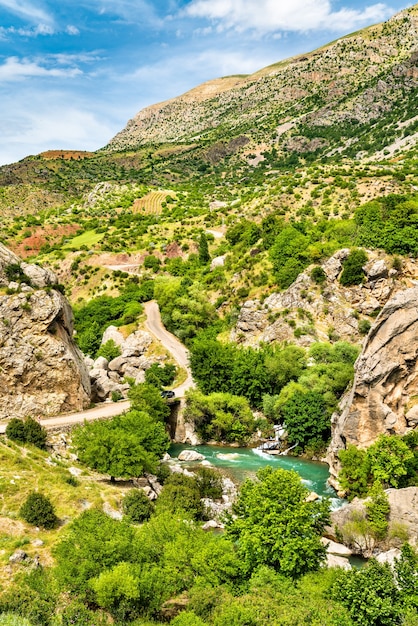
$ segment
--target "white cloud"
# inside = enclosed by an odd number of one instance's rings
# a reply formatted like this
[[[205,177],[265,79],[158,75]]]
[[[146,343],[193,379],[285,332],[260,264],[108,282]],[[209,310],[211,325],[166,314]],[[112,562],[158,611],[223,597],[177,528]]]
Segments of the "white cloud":
[[[103,146],[115,133],[120,128],[113,128],[106,122],[101,121],[102,117],[99,111],[88,110],[81,102],[74,102],[60,94],[50,92],[41,98],[39,94],[34,92],[21,99],[17,109],[6,104],[7,113],[2,113],[0,125],[0,142],[2,146],[0,164],[12,163],[32,154],[37,154],[48,149],[74,149],[95,150]],[[25,107],[25,99],[30,100],[31,106]]]
[[[293,0],[289,2],[279,2],[275,0],[192,0],[185,10],[185,14],[191,17],[208,19],[213,21],[218,27],[218,31],[233,29],[238,31],[253,30],[262,33],[272,33],[279,30],[303,32],[320,29],[349,31],[366,23],[381,21],[393,13],[392,9],[382,3],[373,4],[360,10],[342,8],[338,11],[334,11],[330,0]]]
[[[82,74],[81,70],[73,67],[67,68],[49,68],[42,66],[39,62],[26,59],[21,60],[16,57],[8,57],[3,65],[0,65],[0,82],[11,82],[20,80],[31,77],[52,77],[71,78]]]
[[[155,63],[141,66],[131,74],[115,77],[116,82],[125,82],[128,86],[137,85],[146,95],[146,101],[142,97],[142,103],[138,103],[138,108],[159,101],[177,96],[208,80],[229,75],[251,73],[271,63],[271,57],[267,52],[266,54],[254,52],[251,56],[245,53],[220,49],[193,53],[189,51],[183,55],[173,55],[165,57]]]
[[[28,2],[25,0],[0,0],[0,7],[3,7],[13,14],[24,18],[34,22],[47,23],[53,23],[53,17],[41,8],[39,6],[39,2],[34,3]]]
[[[89,0],[87,5],[91,7],[92,3],[96,4],[101,15],[107,14],[112,15],[116,15],[126,22],[138,24],[149,24],[155,26],[162,26],[162,20],[158,17],[152,2],[145,0]]]
[[[67,34],[75,36],[75,35],[79,35],[80,33],[79,29],[73,25],[68,25],[66,28],[66,30]]]
[[[55,31],[53,27],[47,24],[40,24],[36,26],[31,28],[16,28],[12,26],[7,28],[3,27],[0,27],[0,38],[5,39],[12,35],[17,35],[25,37],[36,37],[40,35],[42,36],[53,35]]]

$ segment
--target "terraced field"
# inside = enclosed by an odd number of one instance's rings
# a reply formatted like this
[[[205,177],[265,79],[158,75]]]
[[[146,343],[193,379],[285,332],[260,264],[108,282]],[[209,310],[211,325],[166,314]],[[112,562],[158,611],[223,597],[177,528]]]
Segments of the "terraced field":
[[[163,190],[161,191],[151,191],[143,197],[138,199],[134,201],[133,207],[133,211],[137,213],[142,213],[148,215],[160,215],[162,211],[163,207],[163,203],[166,203],[167,197],[174,198],[175,196],[174,192],[169,190]]]

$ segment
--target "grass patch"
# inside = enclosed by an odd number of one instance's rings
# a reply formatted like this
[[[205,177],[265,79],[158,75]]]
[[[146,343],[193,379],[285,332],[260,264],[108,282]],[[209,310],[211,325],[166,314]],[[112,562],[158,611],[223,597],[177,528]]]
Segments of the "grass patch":
[[[68,249],[79,250],[83,246],[92,247],[96,245],[104,237],[105,233],[98,233],[94,230],[90,230],[85,232],[80,235],[75,237],[68,242],[63,246],[63,249]]]
[[[94,507],[102,509],[104,502],[108,503],[115,509],[120,508],[123,497],[130,485],[126,483],[113,485],[109,483],[106,476],[100,476],[86,469],[70,485],[68,479],[72,476],[68,467],[79,465],[73,461],[64,459],[56,460],[49,453],[28,445],[20,446],[2,437],[0,441],[0,463],[2,470],[0,480],[0,566],[7,564],[9,556],[19,547],[23,547],[30,557],[38,553],[43,564],[49,563],[51,559],[50,550],[59,539],[67,523],[71,521],[87,508]],[[59,521],[58,527],[49,531],[37,530],[19,518],[19,509],[31,491],[39,491],[48,497],[54,505]],[[33,539],[40,539],[45,543],[40,548],[32,545]]]

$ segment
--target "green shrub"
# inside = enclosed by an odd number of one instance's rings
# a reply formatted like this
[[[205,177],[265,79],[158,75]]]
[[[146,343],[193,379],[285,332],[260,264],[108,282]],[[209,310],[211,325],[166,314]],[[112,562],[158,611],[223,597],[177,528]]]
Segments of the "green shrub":
[[[156,469],[155,474],[156,477],[159,483],[163,485],[167,479],[171,474],[169,467],[166,463],[159,463]]]
[[[156,510],[159,514],[163,511],[169,511],[172,513],[176,513],[180,512],[187,513],[194,519],[201,519],[204,512],[200,494],[195,478],[181,474],[175,473],[168,478],[165,483],[161,493],[157,499]]]
[[[211,468],[203,466],[201,466],[195,469],[196,481],[200,494],[200,498],[207,498],[218,499],[222,497],[223,490],[222,483],[222,477],[219,472]]]
[[[31,492],[22,506],[20,510],[20,515],[24,520],[30,524],[48,529],[53,528],[57,522],[57,517],[55,513],[53,505],[47,497],[40,493],[35,492]]]
[[[70,604],[66,606],[61,615],[61,626],[101,626],[101,625],[105,626],[107,620],[101,618],[97,611],[91,611],[81,602],[77,600],[73,600]]]
[[[112,338],[106,342],[106,343],[102,344],[96,354],[96,358],[101,356],[105,358],[110,361],[117,357],[121,355],[121,350],[119,346],[115,342]]]
[[[9,613],[5,614],[0,614],[0,626],[31,626],[31,623],[25,618],[14,614]]]
[[[145,493],[140,489],[131,489],[126,495],[123,500],[123,512],[130,521],[138,523],[141,523],[149,519],[154,509],[153,503],[149,500]]]
[[[4,267],[4,272],[8,280],[10,281],[19,282],[17,283],[23,282],[30,283],[30,279],[26,276],[20,264],[16,263],[12,263]]]
[[[25,443],[26,440],[25,435],[25,431],[24,424],[23,420],[16,418],[12,418],[7,424],[5,433],[8,438],[14,441]]]
[[[47,437],[47,432],[45,428],[41,426],[41,424],[34,419],[29,416],[24,422],[25,441],[34,445],[41,449],[45,448]]]
[[[35,419],[28,417],[25,421],[16,418],[12,418],[7,425],[6,430],[6,434],[9,439],[22,443],[29,443],[34,445],[41,449],[45,448],[47,433],[46,429],[39,424]]]
[[[369,320],[365,319],[361,319],[359,322],[358,327],[359,333],[364,335],[368,334],[369,331],[371,327],[371,324]]]
[[[368,259],[367,255],[363,249],[353,249],[347,258],[343,263],[343,270],[340,279],[340,283],[344,286],[349,286],[361,284],[364,277],[363,265],[364,266]]]
[[[152,255],[148,255],[150,256],[146,256],[143,263],[145,268],[148,269],[152,269],[153,272],[157,272],[160,268],[161,262],[159,258]]]
[[[174,381],[176,374],[176,365],[168,363],[164,367],[157,363],[153,363],[145,372],[145,380],[147,383],[154,384],[154,381],[157,382],[157,387],[171,385]]]
[[[177,616],[170,622],[171,626],[206,626],[206,623],[192,611],[187,611],[181,613]]]
[[[313,282],[314,282],[321,285],[322,284],[326,281],[327,277],[327,276],[323,269],[319,266],[315,266],[312,270],[310,275]]]

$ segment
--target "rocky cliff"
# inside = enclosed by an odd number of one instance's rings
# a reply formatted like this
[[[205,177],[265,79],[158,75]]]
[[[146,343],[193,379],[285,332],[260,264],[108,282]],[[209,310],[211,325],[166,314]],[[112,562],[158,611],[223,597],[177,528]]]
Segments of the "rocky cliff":
[[[344,340],[359,344],[363,339],[362,326],[367,321],[371,325],[380,309],[385,305],[392,294],[413,284],[413,278],[417,273],[416,265],[412,259],[406,262],[402,272],[390,268],[393,260],[382,252],[368,251],[368,261],[364,268],[366,278],[362,284],[346,288],[340,284],[339,279],[343,266],[342,264],[349,254],[349,249],[341,249],[321,265],[327,279],[320,285],[316,284],[311,275],[312,266],[301,273],[293,284],[285,291],[271,294],[263,303],[259,300],[252,300],[245,302],[241,309],[236,325],[231,334],[231,340],[246,345],[256,345],[262,342],[293,342],[305,347],[316,341]]]
[[[383,308],[365,341],[362,352],[355,365],[355,376],[353,385],[342,400],[339,411],[332,416],[332,438],[328,453],[331,474],[335,480],[339,469],[338,452],[349,444],[353,444],[361,448],[367,448],[381,433],[396,434],[403,434],[418,425],[418,285],[396,293]]]
[[[73,319],[71,307],[63,295],[52,287],[56,281],[53,273],[38,266],[23,263],[0,243],[0,284],[7,285],[4,295],[0,295],[0,412],[0,419],[40,415],[49,416],[64,412],[83,409],[90,404],[90,383],[88,373],[81,354],[73,340]]]

